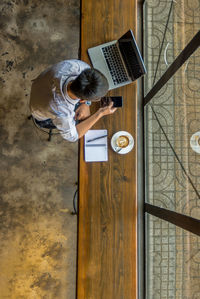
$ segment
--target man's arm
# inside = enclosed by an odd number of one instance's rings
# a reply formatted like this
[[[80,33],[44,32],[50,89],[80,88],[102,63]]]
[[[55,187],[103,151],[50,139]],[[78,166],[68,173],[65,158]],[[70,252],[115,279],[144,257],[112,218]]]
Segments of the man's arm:
[[[111,102],[108,107],[99,108],[98,111],[77,125],[76,124],[76,128],[78,133],[79,138],[80,138],[85,135],[88,130],[101,118],[106,115],[108,115],[113,113],[118,109],[111,107],[113,106],[113,102]]]
[[[112,108],[113,102],[112,101],[110,105],[109,106],[101,108],[95,113],[87,118],[77,125],[75,126],[74,124],[75,122],[72,116],[70,116],[70,112],[69,111],[69,116],[67,116],[67,111],[65,111],[65,116],[55,117],[57,118],[52,120],[54,124],[60,132],[63,138],[71,142],[75,142],[76,141],[84,135],[99,119],[105,115],[107,115],[115,112],[117,108]]]

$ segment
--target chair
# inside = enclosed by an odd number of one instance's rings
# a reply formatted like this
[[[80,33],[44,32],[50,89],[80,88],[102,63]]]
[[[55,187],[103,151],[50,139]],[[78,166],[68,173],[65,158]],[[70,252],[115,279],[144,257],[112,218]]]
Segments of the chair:
[[[52,123],[51,119],[48,119],[43,121],[39,121],[36,119],[31,115],[27,118],[30,120],[31,118],[33,122],[36,127],[42,131],[48,134],[49,136],[47,140],[50,142],[51,140],[52,135],[56,134],[60,134],[58,132],[54,133],[53,130],[56,129],[56,126]],[[49,131],[44,130],[42,129],[46,129]]]

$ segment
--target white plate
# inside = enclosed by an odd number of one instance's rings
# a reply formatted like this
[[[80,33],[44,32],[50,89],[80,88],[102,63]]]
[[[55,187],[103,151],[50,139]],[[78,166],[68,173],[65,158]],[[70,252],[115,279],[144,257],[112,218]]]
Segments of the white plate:
[[[131,134],[125,131],[120,131],[116,133],[112,136],[111,143],[112,149],[116,152],[120,154],[126,154],[132,150],[134,146],[134,139]],[[117,151],[121,148],[117,146],[116,141],[116,139],[121,135],[123,135],[128,137],[129,139],[129,144],[126,148],[122,148],[119,152]]]
[[[195,133],[191,136],[190,143],[191,148],[197,153],[200,153],[200,145],[198,144],[198,140],[200,137],[200,132],[197,132]]]

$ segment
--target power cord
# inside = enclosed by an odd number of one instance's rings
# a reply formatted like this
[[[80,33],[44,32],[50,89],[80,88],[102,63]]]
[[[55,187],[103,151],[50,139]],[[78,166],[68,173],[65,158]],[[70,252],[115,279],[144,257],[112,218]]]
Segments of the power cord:
[[[78,187],[74,194],[73,199],[73,207],[74,211],[70,213],[73,215],[78,215],[78,195],[77,197],[78,193]]]

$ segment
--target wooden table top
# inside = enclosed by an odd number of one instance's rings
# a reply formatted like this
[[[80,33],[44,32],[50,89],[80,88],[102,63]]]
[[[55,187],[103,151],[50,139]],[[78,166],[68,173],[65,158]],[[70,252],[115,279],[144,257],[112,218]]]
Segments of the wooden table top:
[[[116,154],[109,146],[109,162],[88,163],[84,162],[83,137],[80,141],[79,166],[79,205],[78,228],[78,259],[77,282],[77,299],[132,299],[137,298],[137,167],[136,163],[137,149],[137,141],[136,137],[137,127],[137,82],[111,91],[109,95],[122,95],[124,102],[123,108],[119,108],[113,115],[105,116],[91,129],[108,129],[108,139],[109,145],[112,135],[121,129],[130,132],[134,138],[135,145],[132,151],[125,155]],[[90,63],[87,53],[87,49],[102,43],[117,39],[131,28],[137,40],[136,25],[137,21],[136,8],[136,0],[82,0],[81,52],[81,60]],[[92,104],[94,112],[98,104]]]

